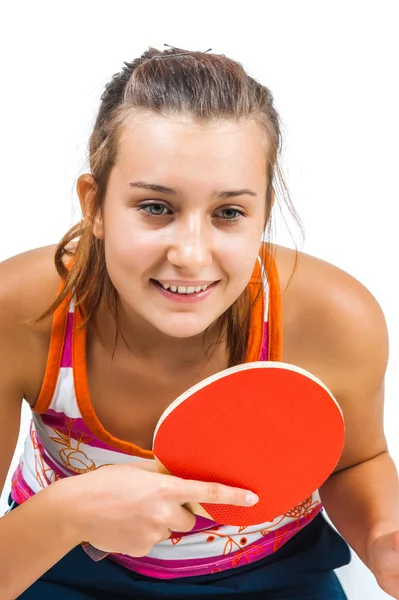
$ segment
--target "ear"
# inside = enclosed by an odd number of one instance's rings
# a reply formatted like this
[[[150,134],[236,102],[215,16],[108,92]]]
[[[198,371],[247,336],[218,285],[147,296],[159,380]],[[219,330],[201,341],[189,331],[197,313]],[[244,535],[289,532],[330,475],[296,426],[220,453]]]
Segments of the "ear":
[[[103,220],[101,210],[98,206],[97,189],[97,185],[92,175],[90,174],[84,174],[79,177],[76,187],[84,220],[86,223],[92,230],[93,235],[99,239],[104,239],[104,231]]]

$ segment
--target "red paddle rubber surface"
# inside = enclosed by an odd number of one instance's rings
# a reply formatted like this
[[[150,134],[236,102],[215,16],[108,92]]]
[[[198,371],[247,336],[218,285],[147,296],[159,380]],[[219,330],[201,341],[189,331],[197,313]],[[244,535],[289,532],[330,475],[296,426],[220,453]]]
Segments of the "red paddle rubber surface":
[[[254,507],[236,507],[228,505],[201,504],[216,522],[227,525],[248,526],[273,520],[302,502],[321,486],[337,465],[342,452],[344,441],[344,424],[340,409],[325,389],[304,374],[282,368],[252,368],[226,376],[199,390],[177,406],[162,422],[154,440],[154,454],[172,474],[182,478],[218,482],[254,491],[261,498]]]

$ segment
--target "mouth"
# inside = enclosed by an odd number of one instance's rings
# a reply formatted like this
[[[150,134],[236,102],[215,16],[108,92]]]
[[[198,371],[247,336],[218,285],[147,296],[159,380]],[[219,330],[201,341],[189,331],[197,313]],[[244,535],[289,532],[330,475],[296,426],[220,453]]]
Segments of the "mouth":
[[[207,290],[209,290],[217,285],[218,281],[213,282],[199,285],[180,285],[165,283],[159,281],[151,278],[150,282],[161,290],[173,295],[180,296],[192,296],[192,297],[200,295],[202,296]]]

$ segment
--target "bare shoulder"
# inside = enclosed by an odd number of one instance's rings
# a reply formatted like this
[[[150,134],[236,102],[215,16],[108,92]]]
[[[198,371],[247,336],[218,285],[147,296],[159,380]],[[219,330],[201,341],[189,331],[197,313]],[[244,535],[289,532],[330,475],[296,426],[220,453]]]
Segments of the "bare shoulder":
[[[355,370],[371,362],[376,376],[382,376],[385,371],[388,354],[388,337],[384,314],[376,298],[363,284],[350,274],[334,265],[311,255],[280,246],[274,246],[274,254],[279,274],[282,295],[283,341],[284,360],[306,367],[316,368],[325,379],[331,371]]]
[[[274,253],[280,278],[282,299],[283,361],[300,366],[316,376],[329,388],[340,406],[344,417],[346,434],[344,450],[336,471],[358,464],[386,451],[387,447],[383,427],[384,381],[388,358],[388,334],[384,314],[375,297],[362,283],[345,271],[327,262],[301,252],[296,255],[294,250],[275,246]]]
[[[20,322],[37,318],[49,305],[49,300],[53,301],[56,295],[59,283],[59,279],[54,262],[55,246],[47,246],[27,251],[0,262],[0,301],[2,305],[2,314],[12,316]]]
[[[45,368],[51,329],[52,318],[50,317],[36,324],[29,323],[42,315],[56,298],[60,280],[54,264],[55,246],[49,246],[22,253],[0,262],[0,326],[2,353],[2,363],[7,365],[9,372],[13,371],[18,379],[18,383],[25,398],[33,403],[35,395],[40,387]]]

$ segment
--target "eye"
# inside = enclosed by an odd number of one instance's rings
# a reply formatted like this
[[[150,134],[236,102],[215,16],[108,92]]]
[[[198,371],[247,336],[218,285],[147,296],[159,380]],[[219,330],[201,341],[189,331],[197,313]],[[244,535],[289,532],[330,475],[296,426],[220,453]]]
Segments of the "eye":
[[[227,207],[229,208],[220,209],[214,213],[216,217],[220,218],[226,221],[233,222],[238,221],[241,217],[245,217],[244,216],[243,212],[237,209],[231,207]]]
[[[143,211],[149,216],[159,217],[167,214],[171,214],[171,211],[164,205],[160,203],[153,203],[149,204],[144,204],[138,207],[138,210]]]

